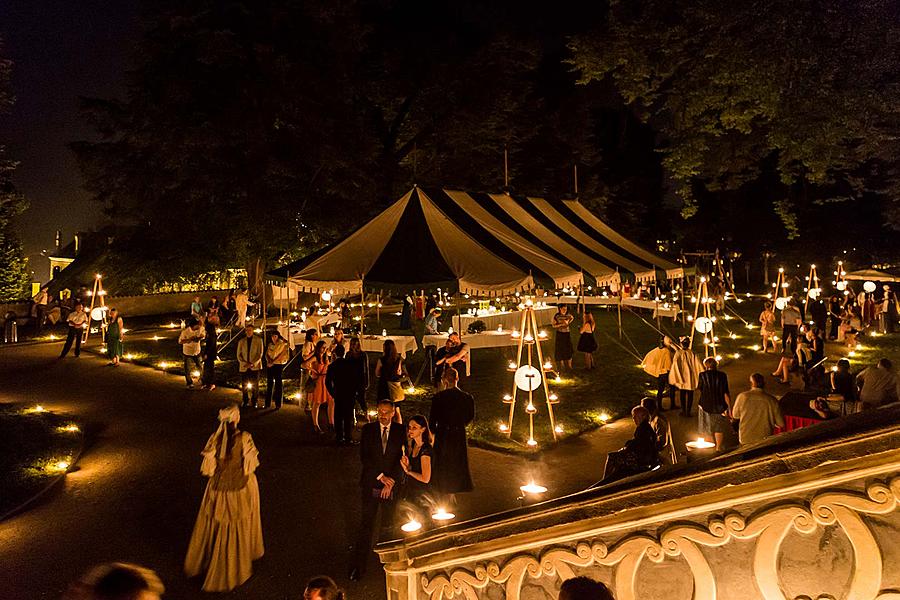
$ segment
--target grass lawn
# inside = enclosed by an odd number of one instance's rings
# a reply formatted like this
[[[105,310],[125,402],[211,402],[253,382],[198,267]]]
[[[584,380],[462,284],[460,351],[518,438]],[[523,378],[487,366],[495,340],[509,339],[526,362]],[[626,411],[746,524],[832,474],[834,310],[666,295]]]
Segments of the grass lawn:
[[[596,368],[592,371],[583,370],[583,357],[576,352],[574,373],[563,373],[561,383],[550,382],[550,390],[559,396],[559,403],[553,406],[556,419],[562,430],[559,440],[603,425],[601,415],[614,419],[625,415],[656,384],[639,368],[640,358],[657,343],[660,334],[626,309],[621,312],[625,336],[620,340],[617,334],[617,311],[600,308],[593,311],[597,322],[596,337],[600,348],[595,354]],[[507,451],[529,453],[534,451],[523,443],[528,439],[528,416],[525,412],[522,393],[518,397],[512,435],[508,436],[499,430],[499,425],[508,419],[509,406],[501,398],[512,391],[512,373],[506,369],[510,359],[514,359],[515,347],[494,349],[473,350],[472,375],[460,385],[476,397],[477,417],[469,432],[474,444]],[[130,361],[178,374],[182,373],[181,350],[177,343],[178,329],[161,327],[174,319],[165,316],[141,322],[126,321],[125,354]],[[747,346],[757,342],[757,332],[748,332],[737,317],[727,321],[721,320],[716,330],[721,339],[719,352],[728,361],[734,352],[748,352]],[[432,389],[425,374],[418,381],[416,392],[407,396],[402,410],[405,415],[428,414]],[[553,441],[544,395],[539,389],[536,396],[535,435],[539,451]],[[237,387],[238,378],[234,343],[219,354],[224,360],[217,364],[218,384]],[[369,328],[398,333],[399,318],[393,313],[382,312],[381,322],[369,321]],[[286,371],[285,393],[289,398],[297,389],[299,366],[294,362]],[[414,380],[424,361],[424,353],[420,351],[408,356],[407,369]],[[671,320],[663,320],[663,328],[674,336],[684,333],[678,322],[674,327]],[[542,346],[544,355],[553,358],[552,333]],[[573,345],[577,345],[579,318],[572,326]],[[369,388],[369,402],[374,404],[375,382]],[[370,354],[373,375],[376,355]],[[173,385],[183,385],[182,381],[173,380]],[[645,313],[644,319],[656,326]],[[728,335],[732,333],[739,337],[733,340]]]
[[[40,491],[65,469],[57,463],[64,461],[71,463],[81,444],[81,431],[69,418],[49,412],[35,412],[33,406],[2,404],[0,408],[0,492],[0,516],[20,505]]]

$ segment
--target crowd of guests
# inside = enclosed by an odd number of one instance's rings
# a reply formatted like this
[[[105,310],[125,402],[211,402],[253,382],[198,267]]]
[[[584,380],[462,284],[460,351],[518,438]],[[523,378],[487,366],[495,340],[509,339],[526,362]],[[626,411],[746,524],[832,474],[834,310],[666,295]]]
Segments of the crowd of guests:
[[[138,565],[126,563],[108,563],[93,568],[71,584],[63,596],[62,600],[161,600],[166,588],[157,574],[151,570]],[[562,581],[557,600],[615,600],[613,594],[605,584],[584,576],[579,576]],[[309,579],[297,600],[348,600],[348,596],[331,577],[320,575]]]

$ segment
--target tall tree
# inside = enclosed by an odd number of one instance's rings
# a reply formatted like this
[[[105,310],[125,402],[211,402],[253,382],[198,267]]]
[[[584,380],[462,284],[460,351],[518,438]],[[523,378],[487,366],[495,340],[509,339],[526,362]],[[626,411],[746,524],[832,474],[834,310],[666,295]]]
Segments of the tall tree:
[[[497,3],[395,0],[375,3],[360,0],[345,2],[158,0],[149,2],[128,95],[122,100],[85,100],[84,109],[103,139],[74,144],[88,188],[119,219],[135,219],[139,232],[120,245],[110,270],[120,269],[122,278],[157,280],[304,252],[345,232],[393,200],[414,183],[498,190],[502,187],[503,149],[509,148],[512,182],[521,192],[570,191],[571,165],[577,160],[586,166],[580,187],[592,197],[599,184],[589,170],[597,158],[589,142],[593,131],[582,99],[591,92],[574,87],[574,77],[558,59],[573,24],[582,27],[575,13],[555,24],[551,33],[536,25],[539,12]]]
[[[7,157],[5,147],[0,140],[0,301],[15,301],[28,297],[28,287],[31,277],[21,243],[14,231],[13,221],[26,207],[23,196],[17,192],[11,178],[19,163]],[[15,101],[10,82],[12,62],[3,57],[2,39],[0,41],[0,115],[7,114]]]
[[[802,220],[812,207],[880,196],[885,220],[895,227],[900,226],[900,213],[894,200],[900,191],[900,172],[897,168],[900,94],[900,27],[895,0],[758,0],[737,4],[706,0],[650,0],[642,3],[612,1],[609,18],[594,31],[574,37],[571,46],[583,83],[611,79],[627,105],[659,132],[657,146],[663,155],[663,165],[688,217],[696,214],[698,193],[737,190],[749,182],[759,181],[767,168],[774,169],[779,185],[767,189],[769,197],[760,198],[771,205],[791,238],[799,234]]]

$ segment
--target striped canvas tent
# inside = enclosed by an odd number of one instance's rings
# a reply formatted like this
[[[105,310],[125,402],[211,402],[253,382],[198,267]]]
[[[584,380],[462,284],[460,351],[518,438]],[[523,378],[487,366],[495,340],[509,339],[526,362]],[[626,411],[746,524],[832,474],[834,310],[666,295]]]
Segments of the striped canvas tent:
[[[602,286],[614,282],[627,273],[642,281],[653,281],[661,271],[669,277],[681,277],[681,268],[631,242],[604,223],[576,200],[553,201],[545,199],[417,187],[341,242],[271,273],[274,278],[286,280],[290,286],[303,291],[333,290],[337,293],[355,293],[363,287],[395,289],[449,287],[474,295],[500,295],[537,286],[557,288],[579,285],[586,277]]]
[[[596,216],[577,200],[554,201],[542,198],[441,190],[430,195],[448,213],[467,213],[480,222],[486,229],[503,233],[512,232],[540,248],[549,255],[587,274],[600,286],[619,279],[619,273],[628,273],[640,281],[655,281],[658,271],[664,271],[667,278],[681,277],[684,271],[677,265],[642,248],[618,233]]]
[[[503,295],[541,285],[553,288],[579,285],[582,281],[581,271],[553,258],[520,236],[493,234],[468,215],[448,214],[446,198],[415,187],[395,203],[341,242],[327,249],[272,273],[275,278],[283,274],[289,286],[301,291],[316,292],[331,290],[339,294],[358,293],[364,285],[368,288],[397,289],[444,287],[475,295]]]

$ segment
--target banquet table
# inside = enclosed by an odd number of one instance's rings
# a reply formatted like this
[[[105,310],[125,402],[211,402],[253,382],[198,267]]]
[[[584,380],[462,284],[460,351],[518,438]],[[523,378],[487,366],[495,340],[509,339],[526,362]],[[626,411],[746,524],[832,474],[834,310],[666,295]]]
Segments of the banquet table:
[[[466,332],[469,325],[476,321],[483,321],[487,330],[495,330],[502,325],[503,330],[521,329],[522,311],[499,311],[478,316],[468,314],[452,315],[451,322],[455,330]],[[558,308],[554,307],[535,308],[534,312],[538,326],[546,326],[550,324]]]
[[[397,336],[365,335],[360,337],[361,349],[365,352],[382,353],[384,340],[390,339],[394,341],[398,351],[404,358],[410,353],[414,353],[418,348],[415,336]],[[290,335],[288,335],[288,326],[282,324],[278,326],[278,331],[289,343],[291,349],[297,346],[302,346],[305,340],[305,333],[297,323],[290,325]],[[320,336],[320,339],[330,340],[334,338],[329,335]],[[349,344],[349,336],[345,336],[344,345],[346,349]]]
[[[331,312],[324,315],[320,315],[310,314],[306,316],[305,325],[306,329],[313,328],[322,331],[322,329],[331,325],[338,326],[341,321],[341,316],[339,312]]]
[[[518,339],[513,339],[511,335],[511,330],[505,330],[501,332],[494,330],[488,330],[484,332],[475,334],[462,333],[460,337],[463,342],[469,345],[470,349],[483,348],[489,348],[510,346],[518,343]],[[439,348],[444,346],[447,339],[448,334],[442,332],[441,334],[423,335],[423,346],[433,345]]]
[[[659,313],[659,317],[676,318],[680,312],[679,307],[667,302],[657,302],[653,300],[629,297],[622,300],[622,305],[638,308],[652,310],[654,319]],[[619,303],[619,296],[585,296],[583,299],[585,305],[613,306]],[[578,304],[582,299],[577,296],[561,296],[557,299],[559,303],[568,304]]]

